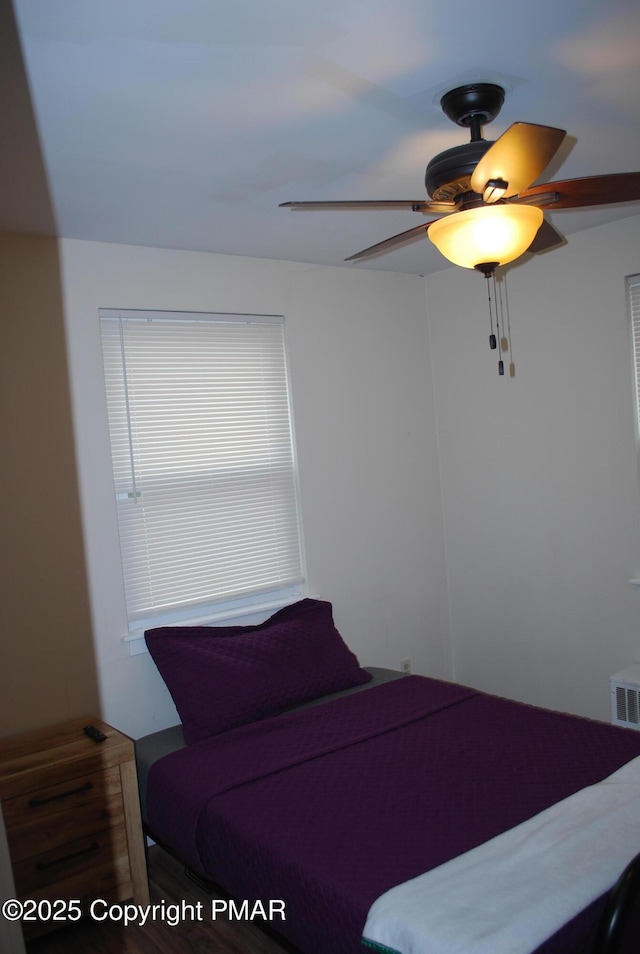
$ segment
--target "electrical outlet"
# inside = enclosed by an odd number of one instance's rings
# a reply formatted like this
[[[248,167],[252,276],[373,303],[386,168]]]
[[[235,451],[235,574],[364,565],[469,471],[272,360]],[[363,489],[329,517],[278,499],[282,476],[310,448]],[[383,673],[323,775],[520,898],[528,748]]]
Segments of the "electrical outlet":
[[[405,674],[411,674],[411,661],[408,657],[407,659],[401,660],[401,671]]]

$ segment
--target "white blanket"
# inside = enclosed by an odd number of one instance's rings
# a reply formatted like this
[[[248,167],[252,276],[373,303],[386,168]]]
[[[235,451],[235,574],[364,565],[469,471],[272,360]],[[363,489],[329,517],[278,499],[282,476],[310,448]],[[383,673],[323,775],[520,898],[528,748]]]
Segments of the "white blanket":
[[[603,781],[573,795],[513,829],[431,871],[389,890],[372,904],[364,930],[364,938],[403,954],[529,954],[587,905],[612,887],[630,860],[640,851],[640,756]]]

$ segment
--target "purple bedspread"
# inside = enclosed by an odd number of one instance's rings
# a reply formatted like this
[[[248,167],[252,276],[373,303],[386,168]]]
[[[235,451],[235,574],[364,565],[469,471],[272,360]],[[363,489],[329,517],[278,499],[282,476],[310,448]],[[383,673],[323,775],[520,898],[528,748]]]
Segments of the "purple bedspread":
[[[640,733],[496,698],[459,686],[414,675],[321,706],[266,719],[189,746],[158,761],[149,773],[147,809],[151,832],[197,871],[222,885],[235,899],[283,899],[286,904],[286,922],[273,925],[306,954],[361,954],[360,938],[369,907],[387,889],[436,866],[523,821],[557,801],[609,775],[640,752]],[[587,937],[599,912],[599,903],[539,951],[548,954],[589,951]]]

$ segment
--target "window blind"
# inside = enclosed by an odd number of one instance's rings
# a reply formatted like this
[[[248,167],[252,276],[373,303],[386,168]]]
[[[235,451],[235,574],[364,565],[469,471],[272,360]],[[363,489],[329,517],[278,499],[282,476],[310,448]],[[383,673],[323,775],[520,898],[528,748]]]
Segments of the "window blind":
[[[203,616],[227,603],[290,589],[304,580],[295,463],[283,323],[282,317],[101,311],[101,332],[115,490],[129,628],[135,630],[166,621]]]
[[[636,406],[636,422],[640,441],[640,275],[635,275],[627,278],[627,292],[632,335],[633,349],[634,371]]]

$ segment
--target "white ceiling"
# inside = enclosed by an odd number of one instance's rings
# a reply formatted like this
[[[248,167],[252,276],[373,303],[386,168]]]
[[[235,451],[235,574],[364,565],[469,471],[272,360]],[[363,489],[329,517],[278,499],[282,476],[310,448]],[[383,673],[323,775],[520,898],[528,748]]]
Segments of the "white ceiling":
[[[543,180],[640,170],[640,5],[637,0],[334,0],[14,0],[13,6],[32,104],[31,114],[7,0],[1,0],[5,118],[5,153],[0,163],[4,181],[0,203],[0,227],[91,240],[207,251],[337,265],[354,252],[421,222],[413,212],[294,212],[277,208],[280,202],[305,199],[425,198],[424,169],[432,155],[468,140],[469,133],[443,117],[438,100],[444,91],[466,82],[493,81],[507,87],[506,105],[484,135],[493,140],[516,120],[563,127],[570,135]],[[425,275],[448,265],[425,237],[392,252],[348,267],[386,269]],[[550,218],[563,235],[640,211],[638,202],[593,210],[556,212]]]

